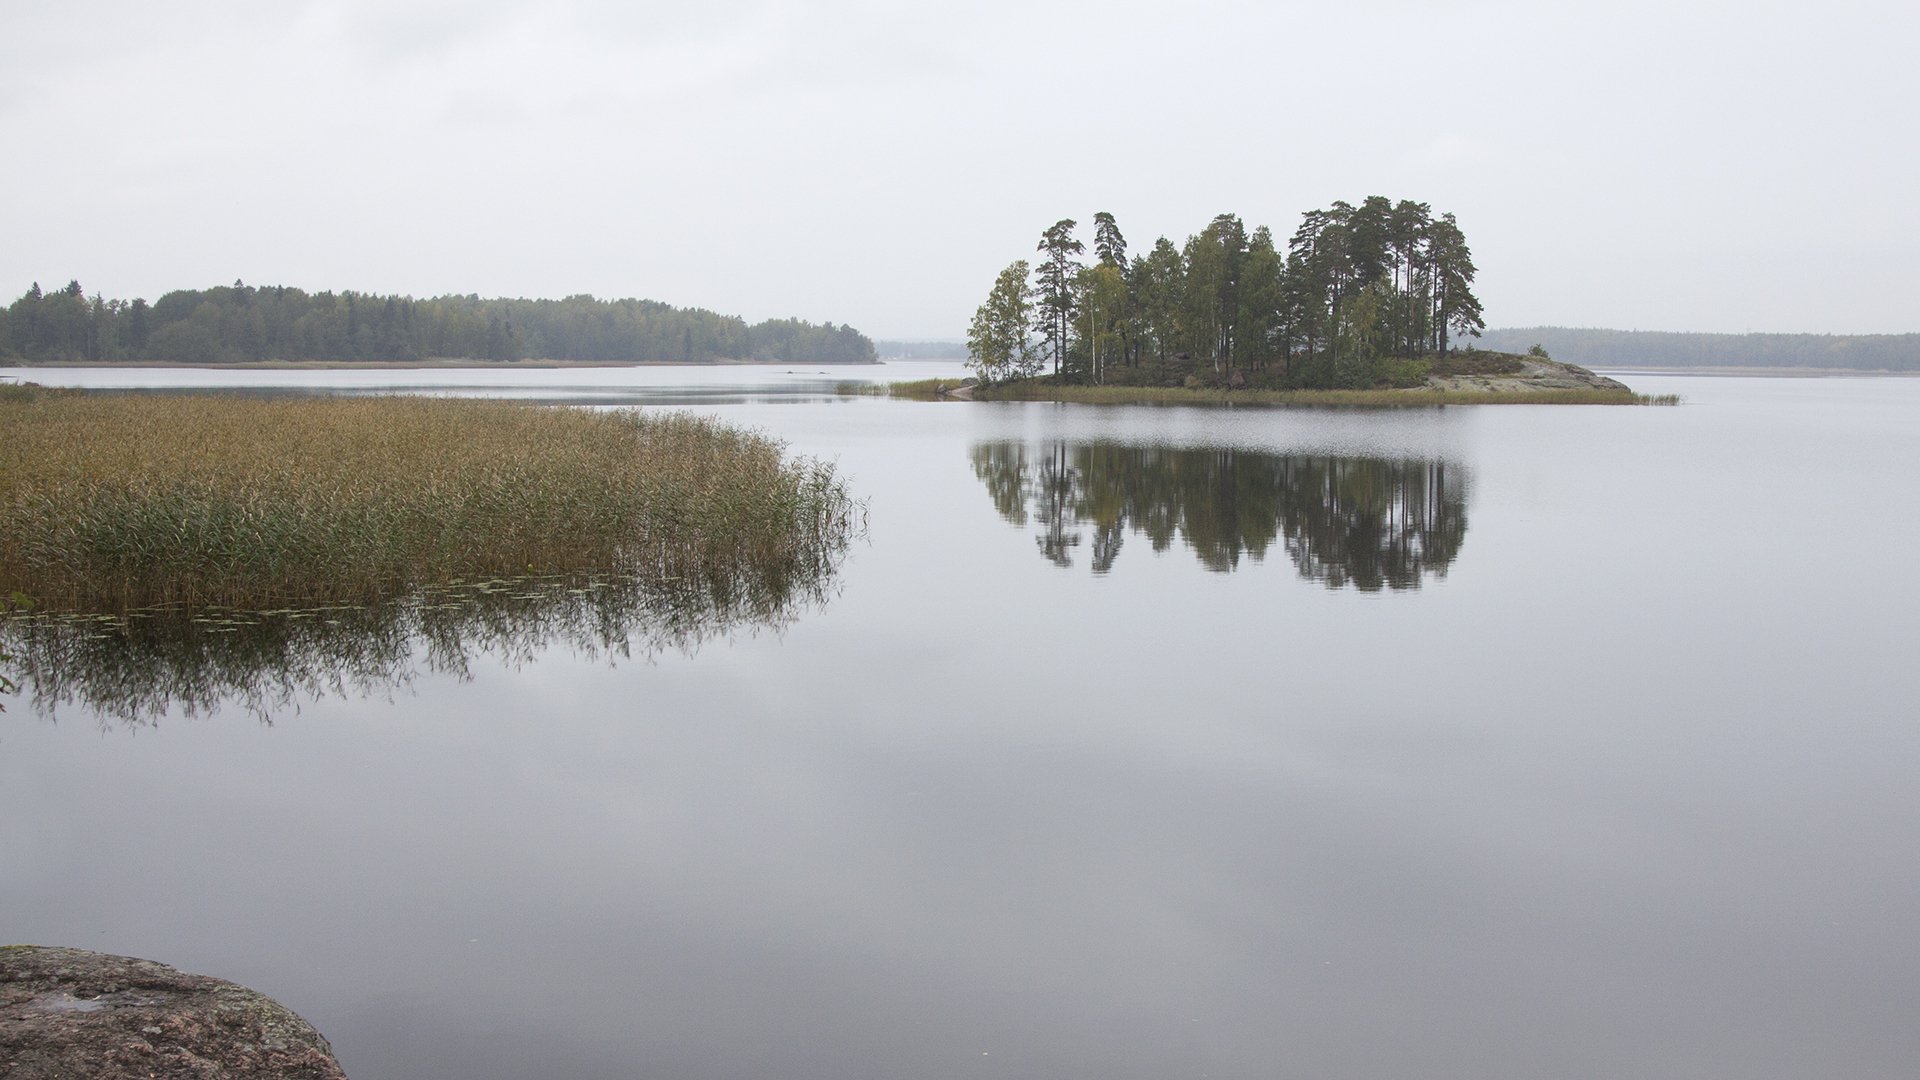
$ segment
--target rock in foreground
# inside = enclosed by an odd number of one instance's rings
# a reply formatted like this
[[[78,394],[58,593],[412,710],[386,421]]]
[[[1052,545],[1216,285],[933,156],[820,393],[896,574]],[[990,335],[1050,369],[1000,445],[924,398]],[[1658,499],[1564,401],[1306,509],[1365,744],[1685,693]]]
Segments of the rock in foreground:
[[[48,1080],[85,1077],[91,1080],[288,1078],[292,1080],[346,1080],[325,1039],[299,1016],[262,994],[223,980],[185,973],[152,961],[65,948],[0,946],[0,1075],[12,1080]]]

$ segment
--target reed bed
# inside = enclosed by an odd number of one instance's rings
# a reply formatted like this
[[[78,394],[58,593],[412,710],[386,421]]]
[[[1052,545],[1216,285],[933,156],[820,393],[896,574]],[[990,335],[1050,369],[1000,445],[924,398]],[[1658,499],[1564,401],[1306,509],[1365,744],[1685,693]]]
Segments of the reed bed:
[[[157,605],[257,609],[295,605],[375,602],[433,583],[522,574],[618,573],[646,580],[722,575],[744,566],[775,575],[832,558],[844,545],[860,509],[829,464],[786,457],[778,441],[683,413],[600,412],[503,402],[409,397],[285,399],[27,392],[0,397],[0,594],[23,592],[48,611],[124,611]]]
[[[963,380],[935,378],[909,381],[898,381],[888,384],[885,392],[892,398],[909,400],[930,401],[946,399],[949,393],[960,388]]]
[[[964,384],[961,379],[935,379],[929,379],[883,383],[869,383],[844,381],[837,384],[836,393],[840,396],[873,396],[925,401],[946,400],[951,392],[960,388]]]
[[[1025,380],[975,388],[975,400],[1052,401],[1098,404],[1137,404],[1395,407],[1484,404],[1592,405],[1677,404],[1677,395],[1646,396],[1627,391],[1593,390],[1489,391],[1410,389],[1350,390],[1310,390],[1220,389],[1110,385],[1061,385]]]
[[[905,382],[837,382],[832,391],[842,398],[898,398],[907,402],[955,402],[962,399],[951,395],[964,386],[973,386],[977,380],[967,379],[912,379]]]

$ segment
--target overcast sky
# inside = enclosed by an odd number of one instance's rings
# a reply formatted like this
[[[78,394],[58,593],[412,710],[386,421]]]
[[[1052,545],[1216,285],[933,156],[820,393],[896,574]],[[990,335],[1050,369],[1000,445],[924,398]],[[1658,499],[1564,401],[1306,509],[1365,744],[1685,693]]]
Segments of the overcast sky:
[[[642,296],[745,315],[850,322],[875,337],[957,337],[1000,268],[1029,254],[1047,224],[1108,209],[1139,251],[1163,233],[1178,242],[1222,211],[1288,235],[1305,209],[1381,193],[1456,213],[1473,250],[1489,324],[1730,331],[1920,332],[1920,18],[1913,3],[1464,2],[1132,3],[595,2],[0,3],[0,297],[78,278],[89,291],[127,298],[228,282],[429,294]]]

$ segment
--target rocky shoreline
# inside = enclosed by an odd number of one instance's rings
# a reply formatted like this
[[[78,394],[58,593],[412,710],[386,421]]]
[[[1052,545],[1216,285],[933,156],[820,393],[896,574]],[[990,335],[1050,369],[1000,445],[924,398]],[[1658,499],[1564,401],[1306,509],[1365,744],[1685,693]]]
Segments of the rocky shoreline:
[[[1409,392],[1418,393],[1422,389],[1429,390],[1528,394],[1569,390],[1631,392],[1626,384],[1575,365],[1538,357],[1519,357],[1520,371],[1494,374],[1429,375],[1423,388],[1416,388]]]
[[[0,1074],[11,1080],[50,1080],[84,1077],[94,1080],[255,1080],[347,1080],[326,1039],[305,1020],[267,996],[225,980],[186,973],[158,962],[68,948],[15,945],[0,947]]]
[[[1643,402],[1626,384],[1578,366],[1541,357],[1506,354],[1468,354],[1413,385],[1364,389],[1289,389],[1260,384],[1235,371],[1229,381],[1211,383],[1190,374],[1182,385],[1102,384],[1061,384],[1046,378],[981,385],[976,378],[924,380],[892,385],[890,396],[939,401],[990,400],[1059,401],[1110,404],[1143,403],[1234,403],[1286,405],[1396,405],[1526,403],[1634,404]]]

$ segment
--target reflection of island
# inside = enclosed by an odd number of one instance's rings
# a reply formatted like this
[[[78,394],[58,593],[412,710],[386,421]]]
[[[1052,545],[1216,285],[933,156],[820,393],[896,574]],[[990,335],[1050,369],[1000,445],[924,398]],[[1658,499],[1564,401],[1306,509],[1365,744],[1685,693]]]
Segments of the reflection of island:
[[[826,599],[845,542],[785,562],[775,571],[740,569],[660,582],[612,579],[522,578],[437,587],[382,605],[242,613],[158,609],[118,616],[0,616],[0,655],[11,657],[10,671],[43,714],[78,705],[109,721],[152,723],[174,710],[189,716],[236,703],[264,719],[303,700],[391,691],[409,686],[420,669],[464,677],[475,659],[488,655],[517,665],[558,644],[585,655],[650,656],[668,650],[690,651],[713,635],[783,626]]]
[[[1211,571],[1235,570],[1243,554],[1259,561],[1278,540],[1303,576],[1336,588],[1350,584],[1362,590],[1418,588],[1424,574],[1443,575],[1457,555],[1467,527],[1464,469],[1438,460],[1272,454],[1238,449],[1179,449],[1100,442],[1032,446],[1014,441],[976,443],[972,450],[973,467],[1002,516],[1015,525],[1034,524],[1040,553],[1061,567],[1071,566],[1073,551],[1089,533],[1090,562],[1095,574],[1110,571],[1128,532],[1144,534],[1155,551],[1164,551],[1179,536]]]

